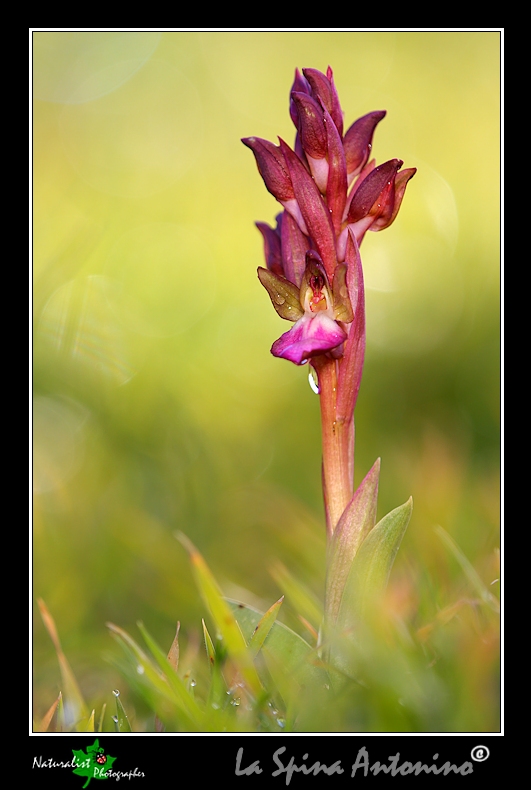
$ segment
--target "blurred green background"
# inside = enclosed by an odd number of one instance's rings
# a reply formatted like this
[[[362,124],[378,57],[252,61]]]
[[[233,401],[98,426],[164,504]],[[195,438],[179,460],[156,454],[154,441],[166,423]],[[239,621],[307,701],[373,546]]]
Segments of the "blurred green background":
[[[110,701],[117,686],[127,704],[127,688],[105,656],[116,649],[104,625],[109,620],[137,634],[135,623],[142,619],[162,646],[169,646],[179,619],[186,649],[194,651],[204,613],[176,529],[185,532],[203,553],[227,594],[266,607],[281,595],[284,566],[322,598],[325,546],[321,497],[319,404],[308,383],[308,370],[271,357],[270,344],[285,330],[255,274],[263,259],[262,239],[253,222],[273,222],[279,207],[264,186],[242,136],[295,140],[287,105],[295,67],[333,68],[347,127],[369,110],[388,110],[376,132],[372,151],[378,163],[397,156],[418,169],[392,228],[365,236],[362,251],[367,289],[367,356],[356,416],[356,483],[381,456],[380,516],[413,495],[414,514],[391,578],[390,603],[412,632],[425,627],[449,610],[444,635],[427,659],[441,668],[455,703],[447,728],[482,731],[497,729],[496,628],[478,614],[467,579],[433,528],[439,524],[453,537],[490,590],[497,592],[499,531],[499,243],[500,33],[494,32],[37,32],[33,33],[34,235],[34,596],[43,598],[56,621],[63,647],[91,707]],[[61,683],[55,653],[34,603],[34,710],[40,718],[55,699]],[[298,625],[288,594],[283,617]]]

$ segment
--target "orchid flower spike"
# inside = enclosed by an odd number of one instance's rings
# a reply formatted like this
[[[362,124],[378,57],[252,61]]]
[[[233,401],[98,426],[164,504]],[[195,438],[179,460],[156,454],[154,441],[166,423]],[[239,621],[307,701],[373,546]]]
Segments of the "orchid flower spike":
[[[408,182],[415,173],[415,168],[401,169],[403,160],[393,159],[378,166],[370,158],[373,136],[377,125],[386,115],[385,111],[373,111],[358,119],[343,134],[343,113],[334,82],[332,70],[329,66],[326,74],[311,68],[296,71],[290,95],[290,116],[296,128],[295,144],[293,150],[281,138],[278,145],[258,137],[246,137],[241,141],[253,151],[258,169],[268,190],[283,207],[275,229],[264,223],[256,223],[264,238],[266,267],[258,270],[259,279],[269,293],[273,305],[281,317],[294,322],[294,326],[273,344],[271,353],[300,365],[316,356],[325,354],[337,359],[346,354],[355,307],[351,303],[348,282],[359,278],[354,270],[354,255],[349,269],[347,250],[349,236],[353,236],[358,246],[368,230],[377,231],[389,227],[396,217]]]

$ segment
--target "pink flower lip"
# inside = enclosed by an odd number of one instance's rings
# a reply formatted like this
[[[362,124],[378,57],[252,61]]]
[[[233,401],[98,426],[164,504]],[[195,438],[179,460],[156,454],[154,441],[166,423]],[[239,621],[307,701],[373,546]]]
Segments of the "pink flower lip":
[[[345,341],[348,336],[338,323],[327,315],[326,311],[320,311],[312,315],[306,313],[296,322],[290,330],[282,335],[272,346],[271,353],[275,356],[284,358],[298,365],[304,364],[311,357],[325,353],[335,348]]]

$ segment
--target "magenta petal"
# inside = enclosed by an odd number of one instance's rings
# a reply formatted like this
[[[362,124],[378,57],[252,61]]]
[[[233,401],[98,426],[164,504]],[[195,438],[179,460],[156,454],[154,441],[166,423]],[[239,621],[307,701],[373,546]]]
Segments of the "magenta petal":
[[[311,88],[305,77],[301,74],[297,68],[295,72],[295,77],[290,94],[290,115],[294,124],[298,129],[299,120],[298,111],[291,97],[292,92],[302,92],[311,95]]]
[[[306,267],[306,253],[310,246],[310,242],[307,236],[304,235],[290,213],[285,211],[282,218],[280,239],[281,241],[281,253],[284,276],[299,287]]]
[[[335,232],[338,237],[341,230],[341,223],[347,197],[347,169],[344,151],[340,135],[328,112],[324,110],[324,115],[327,137],[328,176],[326,188],[326,198]]]
[[[277,228],[274,229],[264,222],[255,222],[256,226],[262,234],[264,241],[264,252],[267,268],[279,275],[285,275],[282,263],[281,242],[281,221],[279,221],[282,215],[277,215]]]
[[[243,143],[250,148],[255,156],[256,163],[259,171],[269,192],[280,202],[290,200],[294,198],[294,192],[284,158],[279,148],[269,141],[256,137],[242,138]]]
[[[340,104],[339,99],[334,83],[332,69],[328,67],[326,75],[316,69],[310,68],[303,69],[303,74],[310,85],[314,98],[319,99],[330,114],[341,136],[343,133],[343,115]]]
[[[366,343],[365,302],[363,272],[359,248],[354,232],[349,230],[346,247],[347,281],[350,301],[354,312],[354,318],[349,328],[349,336],[344,348],[344,356],[339,375],[337,401],[337,418],[347,421],[353,416],[362,377]]]
[[[304,165],[298,157],[280,137],[279,139],[282,152],[284,156],[294,190],[296,200],[308,231],[323,261],[328,277],[332,280],[337,262],[335,244],[335,236],[329,210],[324,201],[314,180]],[[288,205],[284,204],[289,211]]]
[[[322,311],[313,317],[307,314],[301,317],[288,332],[284,333],[272,346],[271,352],[274,356],[281,357],[300,365],[309,358],[326,352],[336,347],[345,341],[347,335],[336,322]]]
[[[386,208],[383,212],[374,222],[370,227],[370,231],[377,231],[382,230],[390,226],[398,213],[405,191],[408,181],[416,174],[416,168],[407,168],[397,174],[394,186],[394,199],[388,202]]]
[[[394,197],[395,193],[394,186],[397,173],[403,163],[401,159],[392,159],[373,169],[356,188],[350,206],[348,214],[348,224],[352,224],[369,215],[377,219],[383,214],[387,215],[392,213],[394,205]]]
[[[301,136],[301,141],[303,149],[308,156],[319,159],[324,158],[327,153],[327,135],[324,121],[322,108],[314,98],[305,93],[299,92],[292,92],[291,97],[293,103],[298,114],[298,120],[297,127]]]
[[[355,121],[345,134],[343,141],[348,174],[349,174],[349,182],[360,172],[367,162],[371,151],[373,134],[377,125],[383,118],[386,114],[386,111],[373,111]]]

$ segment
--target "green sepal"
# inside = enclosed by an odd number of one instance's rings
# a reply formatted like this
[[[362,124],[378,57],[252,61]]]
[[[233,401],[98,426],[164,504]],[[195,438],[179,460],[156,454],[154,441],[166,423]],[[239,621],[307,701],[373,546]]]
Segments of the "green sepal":
[[[294,322],[304,315],[304,311],[301,306],[300,299],[300,289],[284,277],[275,274],[271,271],[262,267],[258,267],[258,276],[262,284],[268,292],[272,303],[278,314],[283,318]]]
[[[339,264],[336,268],[334,275],[332,291],[333,293],[334,317],[336,320],[348,323],[352,322],[354,315],[349,296],[346,279],[347,275],[347,264]]]

